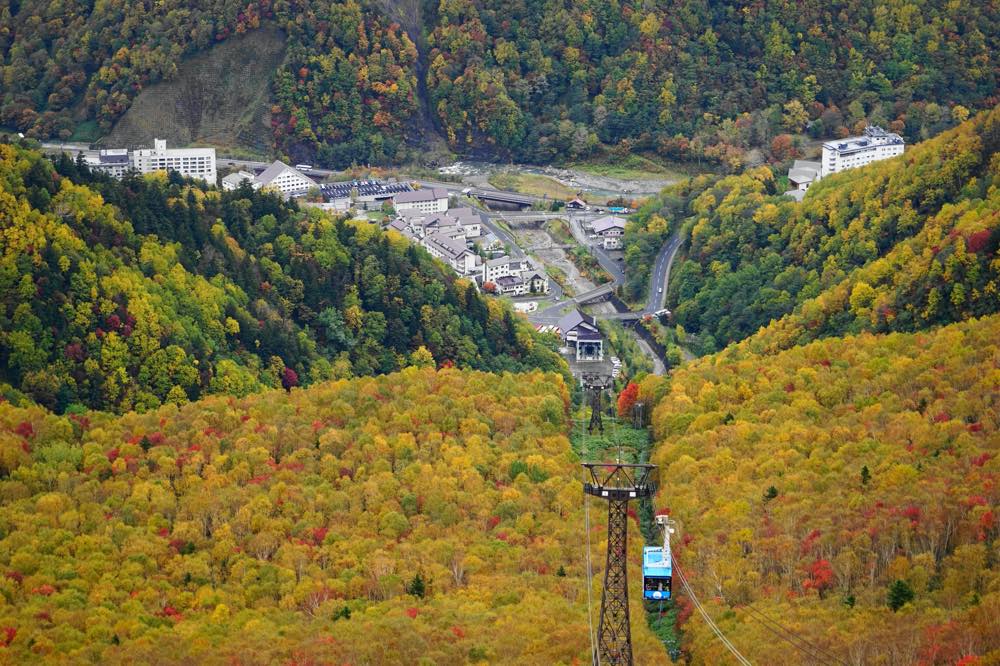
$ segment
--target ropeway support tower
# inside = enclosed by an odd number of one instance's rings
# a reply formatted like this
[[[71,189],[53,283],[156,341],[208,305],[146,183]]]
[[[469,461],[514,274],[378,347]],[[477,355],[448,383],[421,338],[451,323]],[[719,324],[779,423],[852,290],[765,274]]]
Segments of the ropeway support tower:
[[[651,497],[653,490],[648,477],[656,465],[623,463],[619,461],[614,463],[582,463],[589,474],[589,480],[584,482],[584,493],[608,501],[608,534],[607,555],[596,647],[593,659],[593,664],[631,666],[633,662],[631,640],[627,573],[628,553],[627,542],[628,520],[628,501]]]

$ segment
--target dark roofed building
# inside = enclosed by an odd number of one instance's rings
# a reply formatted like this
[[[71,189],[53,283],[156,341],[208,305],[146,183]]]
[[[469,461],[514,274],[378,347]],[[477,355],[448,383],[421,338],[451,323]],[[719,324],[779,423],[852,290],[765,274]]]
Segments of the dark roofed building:
[[[563,340],[574,352],[577,361],[603,361],[603,337],[594,318],[576,309],[559,319],[558,327]]]

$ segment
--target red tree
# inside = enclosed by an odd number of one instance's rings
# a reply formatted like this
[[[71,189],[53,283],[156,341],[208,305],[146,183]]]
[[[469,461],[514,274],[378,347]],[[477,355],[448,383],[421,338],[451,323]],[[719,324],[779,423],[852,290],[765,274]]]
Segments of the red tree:
[[[807,589],[816,589],[822,599],[825,590],[830,589],[833,585],[834,575],[830,562],[824,559],[818,559],[809,566],[809,578],[805,581],[803,586]]]
[[[298,386],[299,380],[296,372],[292,368],[286,367],[282,373],[281,378],[281,382],[282,386],[286,391],[290,392],[291,388]]]
[[[619,418],[629,418],[631,414],[639,393],[639,387],[634,383],[630,382],[621,392],[618,397],[617,403],[617,407]]]
[[[793,158],[797,156],[797,151],[794,146],[793,141],[791,136],[787,134],[781,134],[774,138],[771,145],[771,151],[772,155],[776,161],[784,161]]]

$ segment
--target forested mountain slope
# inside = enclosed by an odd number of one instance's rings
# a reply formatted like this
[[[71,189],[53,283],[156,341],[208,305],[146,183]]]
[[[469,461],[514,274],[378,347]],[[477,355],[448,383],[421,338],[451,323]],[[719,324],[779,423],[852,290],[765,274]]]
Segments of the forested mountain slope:
[[[393,371],[407,365],[449,364],[493,370],[562,370],[565,366],[554,350],[499,302],[484,300],[470,283],[456,280],[425,253],[401,239],[391,240],[373,225],[350,223],[285,203],[277,196],[244,188],[234,192],[211,191],[162,177],[129,178],[121,182],[94,175],[64,159],[56,171],[39,154],[0,144],[0,380],[57,412],[82,406],[121,412],[154,407],[164,402],[182,403],[206,393],[246,394],[266,387]]]
[[[833,175],[813,185],[801,204],[781,197],[772,171],[767,166],[724,178],[702,177],[669,189],[641,212],[630,226],[625,241],[632,290],[641,290],[654,254],[669,234],[680,232],[686,239],[683,260],[676,261],[667,298],[675,321],[689,331],[711,338],[719,347],[746,338],[776,319],[782,319],[756,337],[757,348],[779,349],[817,338],[861,331],[912,331],[1000,310],[1000,130],[999,107],[910,149],[901,157]]]
[[[578,469],[565,434],[569,394],[559,375],[514,375],[410,368],[394,375],[326,383],[287,394],[278,390],[244,398],[217,396],[186,405],[119,417],[98,413],[62,417],[0,403],[0,661],[63,663],[334,663],[341,664],[584,663],[588,657],[585,570],[580,544],[583,508]],[[640,662],[651,663],[662,652],[652,635],[638,622],[633,631]],[[599,549],[604,528],[598,526],[593,537]]]
[[[272,138],[279,151],[331,165],[392,162],[407,158],[407,143],[420,143],[428,115],[454,150],[540,161],[588,156],[601,144],[654,151],[671,158],[707,160],[735,168],[748,146],[769,147],[777,133],[809,131],[818,138],[852,130],[866,119],[905,133],[911,141],[934,134],[973,110],[996,104],[1000,15],[994,3],[844,1],[840,2],[694,2],[449,0],[445,2],[358,0],[334,3],[306,0],[111,2],[16,0],[0,8],[1,123],[40,136],[69,136],[82,119],[95,119],[106,133],[146,86],[176,76],[180,60],[240,33],[274,27],[287,36],[287,57],[273,78]]]
[[[751,607],[762,611],[809,644],[825,650],[847,663],[953,664],[993,663],[1000,654],[1000,520],[1000,458],[1000,316],[994,315],[917,333],[828,338],[772,355],[758,355],[740,345],[680,367],[666,383],[644,386],[647,395],[663,395],[652,417],[658,445],[651,461],[660,465],[658,507],[668,507],[683,527],[675,553],[693,585],[732,642],[754,663],[818,663],[780,640],[759,623]],[[698,618],[683,624],[687,647],[697,664],[722,663],[729,655]],[[689,615],[690,602],[681,596],[682,619]]]

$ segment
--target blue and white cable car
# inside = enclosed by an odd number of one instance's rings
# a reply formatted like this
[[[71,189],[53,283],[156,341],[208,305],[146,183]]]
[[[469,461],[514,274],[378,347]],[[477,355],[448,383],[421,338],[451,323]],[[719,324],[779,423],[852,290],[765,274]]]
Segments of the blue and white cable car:
[[[662,547],[657,546],[645,547],[643,551],[643,599],[650,601],[663,601],[671,598],[672,580],[672,559],[670,547],[670,534],[675,532],[667,515],[656,516],[656,522],[664,529],[664,543]]]
[[[662,547],[644,547],[643,558],[643,598],[652,601],[659,601],[671,598],[672,572],[672,565],[669,558],[669,553],[665,553]]]

